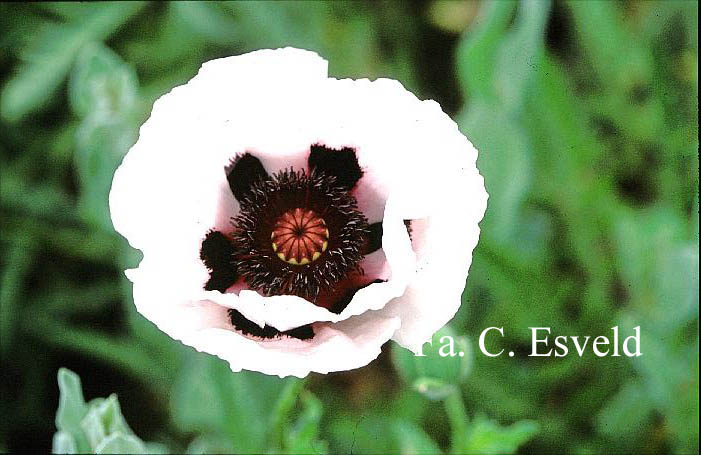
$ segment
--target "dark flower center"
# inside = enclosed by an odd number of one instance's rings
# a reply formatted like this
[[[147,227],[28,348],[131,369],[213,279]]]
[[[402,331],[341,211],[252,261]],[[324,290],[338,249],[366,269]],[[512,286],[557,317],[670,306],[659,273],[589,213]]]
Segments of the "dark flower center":
[[[324,220],[313,211],[297,208],[287,212],[280,217],[275,224],[271,236],[272,246],[277,255],[281,260],[293,265],[306,265],[317,260],[328,247],[329,231]]]
[[[315,301],[320,292],[330,290],[337,283],[353,272],[360,272],[359,263],[364,256],[369,230],[366,218],[357,208],[357,201],[346,189],[337,185],[335,177],[314,171],[309,174],[303,171],[294,171],[290,169],[274,175],[270,179],[257,181],[241,200],[241,209],[234,221],[232,264],[249,287],[267,295],[293,294]]]
[[[225,171],[231,192],[240,204],[240,211],[232,221],[232,230],[208,232],[202,242],[199,256],[211,273],[204,289],[224,292],[236,283],[245,282],[246,286],[264,295],[297,295],[339,314],[359,289],[382,280],[365,278],[359,264],[363,257],[381,248],[382,222],[368,225],[367,219],[358,209],[353,190],[364,173],[360,166],[354,149],[349,147],[334,149],[315,143],[310,148],[307,164],[308,171],[288,169],[269,176],[259,159],[249,153],[235,157]],[[262,328],[250,321],[241,312],[231,309],[229,315],[232,325],[244,334],[264,338],[289,337],[307,339],[314,337],[313,326],[309,324],[287,331],[280,331],[267,325]]]

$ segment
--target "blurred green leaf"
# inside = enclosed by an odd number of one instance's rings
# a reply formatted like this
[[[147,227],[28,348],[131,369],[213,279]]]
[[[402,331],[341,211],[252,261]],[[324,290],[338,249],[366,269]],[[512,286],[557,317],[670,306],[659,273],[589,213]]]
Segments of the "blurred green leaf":
[[[89,118],[82,124],[77,136],[77,147],[75,157],[76,167],[78,171],[82,188],[80,205],[81,213],[86,221],[100,227],[109,232],[111,228],[111,222],[108,209],[108,197],[113,175],[125,153],[136,140],[136,130],[133,124],[122,119],[106,118]]]
[[[269,422],[282,391],[287,383],[297,379],[282,379],[245,371],[233,373],[224,361],[208,355],[190,352],[174,386],[171,404],[174,421],[182,431],[209,433],[226,436],[231,439],[237,452],[249,453],[253,452],[260,453],[266,449]]]
[[[391,412],[364,412],[360,414],[342,414],[330,422],[330,431],[338,446],[331,452],[340,453],[391,453],[414,454],[439,454],[443,452],[436,442],[431,439],[420,426],[409,420],[397,417]],[[407,418],[414,419],[415,415]]]
[[[300,414],[295,423],[288,426],[286,430],[284,447],[286,453],[294,454],[303,453],[310,453],[323,454],[328,453],[328,444],[324,441],[319,440],[320,425],[323,412],[323,406],[320,400],[308,391],[302,391],[299,398],[302,409]]]
[[[2,118],[10,122],[18,121],[31,112],[43,106],[50,98],[59,84],[63,81],[80,49],[87,43],[105,39],[120,26],[126,22],[145,5],[141,2],[112,2],[98,8],[83,9],[78,17],[64,24],[47,23],[33,36],[31,41],[22,54],[23,65],[18,68],[15,74],[2,89],[0,107]]]
[[[227,2],[221,4],[232,13],[240,30],[246,38],[247,44],[253,48],[271,48],[287,46],[294,46],[314,50],[322,40],[324,13],[328,11],[331,6],[323,2],[315,2],[293,1],[276,4],[265,2]]]
[[[104,281],[92,283],[86,286],[77,286],[69,282],[62,290],[42,293],[28,301],[28,306],[41,306],[60,317],[65,317],[78,314],[98,314],[106,309],[112,301],[120,300],[122,297],[121,289],[112,281],[102,280]]]
[[[90,115],[128,115],[130,110],[135,106],[138,89],[138,83],[135,71],[123,62],[120,57],[107,47],[99,43],[88,43],[82,48],[77,57],[75,65],[69,80],[69,98],[74,112],[81,117],[86,117]]]
[[[45,222],[33,222],[30,217],[16,216],[14,218],[7,220],[9,229],[15,229],[31,235],[35,241],[66,257],[76,260],[83,260],[97,263],[108,264],[113,262],[113,257],[119,250],[122,244],[119,238],[113,233],[101,231],[91,231],[84,228],[66,227]]]
[[[494,80],[495,90],[498,95],[502,109],[510,113],[517,113],[522,107],[528,86],[537,72],[542,71],[540,60],[544,52],[545,43],[544,37],[552,2],[546,0],[526,1],[520,3],[512,26],[504,37],[500,48],[496,55],[497,59],[494,74]]]
[[[38,3],[36,6],[39,11],[60,17],[65,20],[69,20],[79,18],[83,16],[88,12],[99,9],[100,8],[92,4],[82,4],[74,2],[52,1]]]
[[[636,381],[626,384],[605,406],[597,417],[596,424],[599,432],[613,439],[623,438],[629,443],[640,437],[642,432],[650,431],[648,420],[653,408],[649,398],[641,384]]]
[[[116,338],[95,330],[90,330],[72,326],[39,308],[33,308],[32,311],[27,311],[22,326],[27,334],[61,348],[73,351],[94,359],[112,363],[116,367],[130,374],[133,379],[157,385],[170,376],[172,366],[158,362],[153,353],[147,352],[139,341],[133,338],[125,337]]]
[[[174,413],[184,413],[175,417],[182,427],[205,432],[204,436],[193,440],[188,449],[188,453],[203,453],[211,450],[219,452],[259,452],[266,451],[290,453],[325,453],[329,447],[318,438],[322,407],[320,401],[309,392],[302,390],[304,382],[295,378],[284,380],[248,373],[234,373],[220,360],[198,355],[201,359],[193,360],[191,364],[199,366],[193,371],[200,380],[199,384],[176,385],[178,399],[173,403]],[[301,411],[296,419],[293,410],[298,400]],[[199,367],[205,367],[204,377]],[[284,383],[282,389],[274,384]],[[258,422],[257,428],[250,427]]]
[[[550,7],[550,2],[519,2],[513,26],[506,27],[516,5],[512,2],[492,2],[486,5],[481,16],[484,25],[473,32],[467,34],[461,43],[458,52],[458,72],[462,86],[471,97],[467,110],[461,113],[458,120],[460,127],[481,152],[478,161],[480,172],[485,176],[485,185],[490,196],[489,209],[483,222],[487,235],[499,244],[509,243],[514,248],[520,248],[521,233],[514,230],[521,225],[518,218],[522,202],[532,181],[532,155],[528,136],[519,119],[523,112],[524,93],[536,74],[541,70],[540,61],[543,51],[543,35]]]
[[[441,454],[442,452],[436,443],[425,433],[423,429],[410,422],[404,421],[396,421],[393,426],[394,433],[394,437],[398,440],[399,444],[400,453],[407,455],[422,455],[420,454],[432,455]]]
[[[239,25],[226,6],[216,2],[207,2],[184,1],[180,2],[172,2],[171,6],[177,15],[196,33],[200,35],[205,39],[211,42],[226,45],[231,45],[241,40],[242,36]]]
[[[22,289],[25,277],[30,271],[34,257],[32,239],[27,234],[21,234],[13,237],[9,246],[2,256],[3,267],[0,273],[0,350],[4,360],[11,347],[14,338],[15,326],[18,319],[18,304],[22,296]]]
[[[588,54],[589,60],[595,67],[600,76],[607,81],[606,87],[613,91],[621,90],[627,92],[632,89],[635,84],[649,82],[651,65],[650,58],[640,46],[640,40],[635,39],[623,22],[622,11],[616,3],[608,2],[592,2],[588,4],[582,2],[572,1],[567,4],[571,10],[577,32],[583,35],[582,44]],[[623,53],[626,58],[620,58]],[[617,43],[616,47],[610,44]]]
[[[467,440],[469,431],[469,421],[467,413],[460,389],[455,389],[453,393],[445,397],[444,402],[445,409],[450,425],[451,444],[450,447],[452,453],[457,454],[465,452],[463,448],[467,445]]]
[[[286,383],[279,396],[271,415],[269,427],[270,429],[270,437],[273,447],[280,449],[283,445],[284,432],[294,407],[298,400],[298,396],[302,392],[304,385],[304,381],[295,378],[291,378]]]
[[[519,224],[518,216],[521,205],[532,179],[532,168],[530,146],[524,130],[515,119],[497,105],[482,98],[476,98],[470,105],[470,109],[461,115],[459,122],[462,129],[479,150],[483,150],[478,159],[478,166],[485,179],[485,185],[489,195],[489,209],[483,222],[490,228],[485,230],[485,235],[497,242],[515,244],[514,231]]]
[[[471,370],[473,356],[471,346],[468,339],[462,336],[457,336],[450,326],[446,326],[432,336],[431,343],[424,344],[422,351],[423,356],[418,356],[396,344],[392,345],[392,356],[393,362],[401,377],[416,390],[434,400],[443,398],[455,388],[464,382]]]
[[[220,454],[235,453],[236,448],[234,442],[229,437],[220,434],[216,435],[208,434],[204,434],[197,437],[191,441],[186,450],[186,453],[191,454]]]
[[[497,96],[493,82],[495,77],[498,51],[518,2],[509,0],[486,2],[481,8],[476,21],[476,26],[468,31],[459,44],[457,55],[457,66],[458,76],[464,91],[472,97],[479,98],[493,99]]]
[[[332,452],[343,453],[398,453],[400,445],[396,439],[391,437],[394,433],[391,419],[382,413],[374,412],[350,413],[345,410],[345,412],[337,414],[337,418],[330,420],[328,430],[337,444]]]
[[[75,113],[84,118],[76,134],[76,152],[74,158],[82,189],[80,203],[81,213],[86,221],[101,227],[107,231],[112,231],[107,205],[109,191],[114,173],[130,146],[136,141],[137,127],[135,114],[138,83],[134,70],[123,62],[114,52],[100,44],[91,43],[85,45],[78,56],[76,64],[70,80],[69,97]]]
[[[533,437],[538,431],[538,425],[532,421],[521,421],[507,427],[503,427],[493,421],[489,420],[483,416],[477,416],[470,425],[470,430],[466,444],[458,453],[473,453],[488,454],[515,453],[518,448]]]
[[[677,330],[692,321],[698,316],[699,302],[699,246],[698,242],[684,242],[669,248],[660,256],[657,269],[657,290],[656,294],[660,316],[657,320],[662,326],[663,331]]]
[[[3,172],[0,176],[0,200],[5,208],[16,210],[21,213],[31,216],[35,219],[44,219],[49,218],[55,221],[63,221],[72,220],[75,210],[67,195],[49,185],[36,184],[29,190],[26,183],[21,181],[18,176]]]

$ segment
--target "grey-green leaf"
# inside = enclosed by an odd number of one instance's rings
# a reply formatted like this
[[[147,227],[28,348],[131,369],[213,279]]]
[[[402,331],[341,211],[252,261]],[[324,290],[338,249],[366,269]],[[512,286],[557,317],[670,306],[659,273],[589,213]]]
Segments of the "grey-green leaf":
[[[102,440],[100,443],[95,449],[95,454],[123,454],[127,453],[134,454],[144,454],[148,453],[143,442],[134,436],[120,433],[115,433]]]
[[[82,117],[97,113],[103,113],[107,115],[128,112],[136,104],[138,88],[138,83],[136,74],[132,67],[124,63],[120,57],[107,47],[100,43],[89,43],[84,46],[79,53],[76,63],[69,80],[69,98],[74,112]]]
[[[22,55],[23,63],[3,88],[0,97],[0,115],[5,121],[14,122],[20,120],[27,114],[44,106],[53,95],[55,90],[65,78],[77,54],[85,44],[94,41],[102,41],[128,20],[144,6],[144,2],[114,2],[105,4],[100,8],[91,8],[72,21],[61,24],[47,23],[34,36]]]
[[[127,424],[122,414],[116,395],[112,394],[106,399],[95,403],[91,403],[90,409],[80,424],[86,435],[91,447],[95,450],[102,444],[107,437],[113,434],[118,433],[126,435],[133,435],[132,431]]]
[[[80,379],[77,374],[65,368],[60,368],[58,374],[58,382],[60,394],[59,401],[59,405],[55,421],[58,429],[69,431],[79,428],[80,423],[88,409],[84,399]]]
[[[60,433],[64,433],[70,435],[73,443],[77,452],[84,452],[90,449],[88,442],[84,435],[80,424],[82,420],[88,412],[88,407],[84,399],[80,379],[77,374],[65,368],[61,368],[58,373],[59,397],[59,404],[55,420],[56,426]],[[64,448],[68,444],[63,436],[59,436],[59,441]]]
[[[67,432],[63,431],[59,431],[54,434],[52,445],[52,453],[59,454],[72,454],[78,452],[75,440],[71,434]]]

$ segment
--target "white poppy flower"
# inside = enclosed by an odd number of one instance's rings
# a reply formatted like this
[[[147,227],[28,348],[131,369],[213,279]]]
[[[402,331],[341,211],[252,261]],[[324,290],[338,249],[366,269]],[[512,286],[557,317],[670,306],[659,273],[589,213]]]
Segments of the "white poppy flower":
[[[127,271],[138,311],[175,339],[228,361],[233,371],[244,369],[282,376],[353,369],[371,362],[390,338],[415,351],[456,314],[479,232],[478,224],[486,208],[487,193],[476,167],[477,152],[435,101],[420,101],[395,80],[379,79],[374,81],[327,78],[327,62],[313,52],[285,47],[205,62],[197,76],[156,101],[151,116],[116,173],[110,195],[110,206],[114,227],[145,255],[137,269]]]

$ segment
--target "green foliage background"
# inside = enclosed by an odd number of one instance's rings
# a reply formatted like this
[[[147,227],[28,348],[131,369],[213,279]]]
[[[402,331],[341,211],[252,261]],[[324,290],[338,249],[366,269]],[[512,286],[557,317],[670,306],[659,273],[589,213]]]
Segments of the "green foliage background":
[[[110,451],[435,453],[439,451],[551,453],[698,451],[698,5],[696,1],[446,2],[77,3],[0,4],[0,179],[0,324],[2,364],[0,450],[49,450],[55,430],[54,449]],[[123,269],[138,264],[139,257],[111,227],[106,200],[113,174],[157,97],[192,77],[204,60],[285,44],[315,50],[328,59],[333,77],[393,77],[423,98],[436,98],[480,150],[479,166],[491,197],[460,310],[451,327],[467,349],[487,326],[504,326],[503,345],[516,351],[516,358],[488,358],[478,353],[460,360],[415,359],[393,345],[367,368],[298,381],[245,372],[235,375],[220,361],[174,342],[135,312]],[[529,358],[529,326],[548,326],[561,335],[606,335],[615,324],[625,333],[642,326],[642,358]],[[55,374],[64,365],[83,378],[61,369],[61,409]]]

